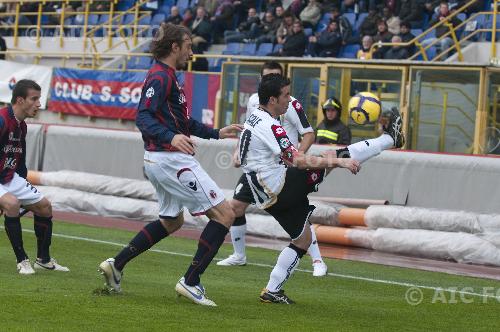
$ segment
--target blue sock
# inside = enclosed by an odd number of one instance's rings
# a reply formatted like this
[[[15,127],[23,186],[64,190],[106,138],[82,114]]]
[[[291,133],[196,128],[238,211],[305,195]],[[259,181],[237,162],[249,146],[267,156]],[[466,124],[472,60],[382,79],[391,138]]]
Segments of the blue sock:
[[[48,263],[50,260],[50,249],[52,233],[52,217],[43,217],[35,215],[34,218],[34,229],[37,240],[37,258],[41,259],[43,263]]]
[[[193,286],[200,284],[200,277],[216,255],[228,232],[228,228],[221,224],[213,220],[210,220],[201,235],[198,244],[198,248],[192,262],[184,276],[186,285]]]
[[[127,246],[123,248],[121,252],[115,257],[115,261],[114,265],[120,272],[129,261],[150,248],[155,244],[163,239],[169,235],[160,220],[157,220],[146,225],[130,242]]]
[[[4,222],[6,232],[8,237],[10,241],[16,257],[18,263],[28,258],[23,246],[22,234],[22,230],[20,221],[20,217],[11,217],[5,216],[5,224]]]

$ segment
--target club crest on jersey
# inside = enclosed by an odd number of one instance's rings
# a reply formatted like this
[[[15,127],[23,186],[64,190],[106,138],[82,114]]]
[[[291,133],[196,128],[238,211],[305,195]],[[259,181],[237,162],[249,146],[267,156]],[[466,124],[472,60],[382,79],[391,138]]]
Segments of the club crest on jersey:
[[[307,175],[307,183],[310,184],[314,184],[320,181],[321,175],[321,171],[309,171]]]
[[[217,194],[216,193],[214,190],[210,190],[209,194],[212,199],[216,199],[217,198]]]
[[[279,142],[280,146],[284,149],[288,148],[291,144],[291,143],[288,138],[284,137],[285,138],[281,138]]]
[[[150,87],[146,92],[146,97],[149,98],[153,97],[155,93],[155,91],[153,87]]]
[[[273,132],[276,138],[277,137],[286,137],[286,133],[283,127],[281,126],[276,125],[272,125],[271,127]]]
[[[292,103],[292,105],[298,113],[299,112],[303,110],[302,106],[298,100],[294,100]]]

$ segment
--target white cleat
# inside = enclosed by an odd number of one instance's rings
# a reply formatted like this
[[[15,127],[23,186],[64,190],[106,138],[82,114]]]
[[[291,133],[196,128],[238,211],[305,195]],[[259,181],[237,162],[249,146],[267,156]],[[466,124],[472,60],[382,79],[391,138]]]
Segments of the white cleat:
[[[35,273],[35,272],[30,263],[29,259],[25,259],[17,264],[17,269],[19,274],[26,275],[30,275]]]
[[[51,270],[55,271],[68,272],[70,271],[68,267],[63,266],[57,263],[57,261],[53,258],[52,257],[48,263],[44,263],[39,259],[36,260],[34,264],[34,268],[36,269]]]
[[[114,258],[109,258],[102,262],[99,266],[98,270],[103,276],[105,280],[105,283],[109,290],[114,291],[118,293],[121,292],[121,285],[120,285],[122,277],[122,272],[115,268],[114,263],[115,262]]]
[[[325,276],[327,273],[328,268],[326,264],[322,261],[316,260],[318,261],[313,262],[313,276],[318,277]]]
[[[218,262],[217,261],[217,265],[222,266],[241,266],[246,265],[246,256],[240,256],[236,254],[232,254],[227,258]]]
[[[178,296],[183,296],[197,304],[208,306],[218,306],[214,302],[206,297],[204,287],[200,284],[194,286],[190,286],[185,283],[185,280],[183,276],[178,282],[175,287],[175,291],[177,292]]]

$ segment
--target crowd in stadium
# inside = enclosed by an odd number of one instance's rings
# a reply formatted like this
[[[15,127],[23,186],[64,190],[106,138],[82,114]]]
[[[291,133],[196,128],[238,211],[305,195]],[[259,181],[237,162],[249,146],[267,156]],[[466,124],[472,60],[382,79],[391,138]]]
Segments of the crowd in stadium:
[[[464,0],[314,0],[151,0],[142,6],[142,10],[148,10],[152,12],[150,24],[154,25],[163,21],[187,26],[193,32],[194,52],[201,53],[205,51],[213,44],[228,44],[224,54],[329,57],[336,57],[365,59],[405,59],[415,53],[415,47],[384,46],[372,54],[369,50],[373,43],[382,42],[408,42],[427,28],[437,23],[468,2]],[[450,20],[453,26],[457,26],[466,16],[489,7],[489,1],[477,0],[466,11]],[[66,13],[75,13],[74,24],[83,19],[83,15],[75,15],[84,10],[84,0],[68,3]],[[109,12],[110,1],[93,1],[89,8],[93,12]],[[449,28],[443,25],[422,42],[425,47],[447,32]],[[43,11],[56,12],[61,11],[61,2],[46,2]],[[454,43],[448,35],[436,44],[437,51],[446,49]],[[120,0],[114,10],[123,10],[131,7],[136,2],[132,0]],[[39,8],[37,3],[26,3],[21,5],[21,12],[36,12]],[[36,24],[36,16],[21,16],[19,24]],[[13,3],[0,5],[0,11],[15,12]],[[58,16],[53,15],[49,17],[49,23],[58,24]],[[247,44],[243,51],[232,43]],[[7,17],[4,23],[8,24],[11,19]]]

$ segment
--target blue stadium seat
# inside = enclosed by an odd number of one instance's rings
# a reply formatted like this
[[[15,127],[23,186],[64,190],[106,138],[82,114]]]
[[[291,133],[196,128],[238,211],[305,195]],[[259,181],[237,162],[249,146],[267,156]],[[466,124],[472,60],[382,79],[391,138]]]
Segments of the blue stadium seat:
[[[327,29],[328,24],[326,23],[319,22],[317,26],[316,27],[316,31],[314,32],[320,33]]]
[[[242,50],[240,54],[243,55],[250,55],[252,56],[256,54],[256,44],[254,43],[246,43],[245,45],[244,43]]]
[[[162,2],[162,6],[169,6],[171,7],[175,5],[176,4],[176,0],[163,0]]]
[[[101,14],[99,18],[96,25],[107,24],[109,21],[109,14]],[[94,36],[98,37],[102,37],[106,35],[107,35],[107,28],[100,28],[95,31]]]
[[[417,37],[424,32],[423,31],[422,29],[411,29],[411,33],[416,37]]]
[[[167,18],[170,15],[171,11],[171,6],[167,5],[164,5],[158,9],[157,13],[162,13],[166,15]]]
[[[166,15],[162,13],[156,13],[152,18],[150,24],[152,26],[160,26],[163,21],[164,23],[166,16]]]
[[[304,32],[306,36],[307,37],[311,36],[313,33],[313,29],[309,28],[304,28]]]
[[[347,45],[342,48],[340,53],[339,54],[338,58],[354,58],[355,60],[358,50],[360,49],[360,45],[356,44],[350,44],[352,45]]]
[[[426,50],[427,57],[429,61],[430,61],[436,57],[437,53],[437,51],[436,47],[432,46]]]
[[[271,43],[262,43],[259,47],[256,54],[258,56],[265,56],[268,54],[273,52],[273,44]]]
[[[332,14],[327,12],[328,13],[324,13],[321,18],[320,21],[321,22],[329,22],[332,17]]]
[[[284,47],[283,46],[282,44],[276,44],[273,49],[273,52],[277,52]]]
[[[116,7],[116,10],[119,11],[125,11],[132,7],[135,3],[135,1],[133,0],[123,0],[119,1]]]
[[[242,44],[240,43],[229,43],[225,45],[227,46],[226,47],[223,51],[222,54],[227,55],[239,55],[242,48]]]
[[[152,61],[151,57],[141,56],[139,57],[132,57],[127,63],[127,69],[148,69],[151,67],[151,63]]]
[[[350,23],[353,28],[355,26],[356,18],[356,14],[354,13],[344,13],[342,16],[346,18],[347,18],[347,19]]]
[[[130,24],[134,21],[135,15],[133,14],[127,14],[123,16],[122,17],[121,24],[125,25]]]
[[[458,13],[456,17],[461,21],[463,22],[464,21],[467,19],[467,15],[464,13]]]
[[[222,59],[218,58],[210,58],[208,59],[209,67],[209,71],[212,72],[221,72],[222,66]]]
[[[190,0],[178,0],[176,5],[178,8],[180,13],[183,13],[186,8],[189,8],[190,4]]]
[[[368,13],[360,13],[357,19],[355,24],[353,26],[353,31],[354,31],[358,32],[361,25],[365,19],[368,15]]]

